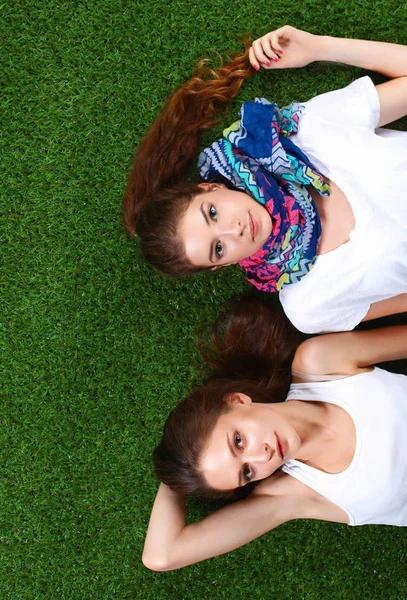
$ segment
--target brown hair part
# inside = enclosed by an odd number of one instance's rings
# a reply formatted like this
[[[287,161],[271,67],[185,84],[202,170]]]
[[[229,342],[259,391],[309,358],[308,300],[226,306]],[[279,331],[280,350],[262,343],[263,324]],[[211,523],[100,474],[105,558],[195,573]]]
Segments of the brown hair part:
[[[250,39],[245,42],[245,53],[232,58],[226,64],[215,69],[208,68],[206,60],[200,61],[196,67],[193,76],[187,82],[172,93],[165,105],[140,144],[133,163],[130,176],[123,203],[123,215],[124,225],[130,234],[138,236],[142,228],[151,227],[152,219],[145,217],[149,209],[146,205],[155,201],[163,203],[170,197],[174,198],[169,190],[182,183],[197,152],[202,131],[211,129],[227,116],[227,106],[237,94],[244,80],[254,74],[249,59]],[[188,195],[187,187],[177,191],[181,197]],[[145,252],[146,258],[152,256],[152,243],[150,239],[148,253]],[[157,251],[153,260],[156,267],[159,261]],[[161,206],[157,204],[152,210],[158,212]],[[186,210],[185,201],[180,200],[184,211]],[[159,228],[163,233],[162,219]],[[218,114],[223,108],[223,114]],[[140,242],[145,243],[143,237]]]
[[[198,272],[204,269],[193,265],[186,256],[185,247],[179,236],[179,229],[180,223],[191,201],[199,194],[204,193],[202,188],[192,185],[185,185],[158,192],[155,198],[142,206],[137,215],[137,234],[141,242],[141,250],[146,261],[152,266],[170,276],[179,277]]]
[[[229,313],[220,317],[212,327],[210,343],[200,344],[202,356],[215,370],[207,384],[197,389],[174,409],[166,421],[161,442],[154,452],[155,471],[160,480],[177,492],[212,498],[229,497],[233,492],[216,491],[208,485],[200,469],[200,457],[220,416],[229,410],[229,401],[234,393],[243,393],[249,396],[253,402],[280,402],[285,400],[291,381],[291,366],[295,351],[303,337],[290,323],[277,304],[264,304],[258,297],[243,296],[232,301]]]

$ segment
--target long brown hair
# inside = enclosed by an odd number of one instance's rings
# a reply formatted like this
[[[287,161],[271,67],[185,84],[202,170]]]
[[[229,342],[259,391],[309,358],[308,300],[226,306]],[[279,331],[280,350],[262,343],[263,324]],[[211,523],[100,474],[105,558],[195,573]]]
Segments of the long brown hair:
[[[193,75],[187,82],[172,93],[162,110],[139,145],[133,164],[123,203],[123,214],[124,224],[129,233],[140,237],[145,258],[156,267],[172,275],[181,275],[194,270],[184,256],[180,259],[187,265],[183,272],[179,264],[172,270],[172,261],[168,259],[168,255],[176,256],[183,251],[176,239],[174,248],[169,249],[180,218],[191,200],[200,191],[197,186],[182,186],[185,177],[196,155],[202,131],[211,129],[225,118],[227,113],[227,106],[237,94],[244,80],[251,76],[253,72],[248,56],[250,41],[248,38],[245,42],[245,53],[234,57],[224,65],[214,69],[208,68],[206,60],[200,61],[196,67]],[[171,204],[164,214],[164,204]],[[159,240],[165,240],[163,246]]]
[[[166,421],[161,442],[154,452],[154,461],[157,477],[176,492],[214,498],[228,496],[232,492],[219,492],[209,487],[200,469],[200,456],[219,417],[230,409],[230,401],[235,393],[243,393],[251,397],[253,402],[280,402],[285,400],[291,380],[291,365],[296,349],[303,338],[285,317],[277,303],[266,304],[256,297],[244,296],[233,300],[229,312],[217,320],[212,328],[210,342],[199,346],[205,361],[215,369],[206,385],[197,389],[174,409]]]

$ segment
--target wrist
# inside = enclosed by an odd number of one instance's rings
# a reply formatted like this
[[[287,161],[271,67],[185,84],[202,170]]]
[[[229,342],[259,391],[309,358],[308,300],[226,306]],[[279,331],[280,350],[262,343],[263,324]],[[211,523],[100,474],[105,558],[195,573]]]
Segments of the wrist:
[[[317,40],[316,49],[316,56],[315,61],[334,61],[336,60],[333,53],[335,45],[335,41],[340,38],[335,38],[331,36],[316,36]]]

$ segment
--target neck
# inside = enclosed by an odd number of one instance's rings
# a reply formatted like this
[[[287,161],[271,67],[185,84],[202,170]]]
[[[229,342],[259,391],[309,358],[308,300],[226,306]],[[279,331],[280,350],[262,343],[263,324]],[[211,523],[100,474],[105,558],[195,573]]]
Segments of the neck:
[[[290,400],[289,402],[273,405],[274,408],[287,419],[294,428],[299,436],[301,441],[301,445],[296,456],[294,458],[302,462],[316,464],[324,442],[331,437],[332,433],[329,426],[328,412],[324,403],[318,402],[311,402],[296,400]]]

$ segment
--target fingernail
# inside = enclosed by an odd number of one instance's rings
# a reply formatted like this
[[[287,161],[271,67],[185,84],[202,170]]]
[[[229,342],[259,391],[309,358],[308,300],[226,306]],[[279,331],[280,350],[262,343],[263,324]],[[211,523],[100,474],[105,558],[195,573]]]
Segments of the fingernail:
[[[282,50],[278,50],[278,51],[280,55],[284,53],[283,52]]]
[[[253,65],[253,67],[257,72],[259,70],[259,66],[255,65]]]
[[[266,66],[271,66],[271,63],[268,61],[263,61],[262,65],[263,64]]]
[[[275,62],[279,61],[278,60],[278,58],[274,57],[271,59]]]

